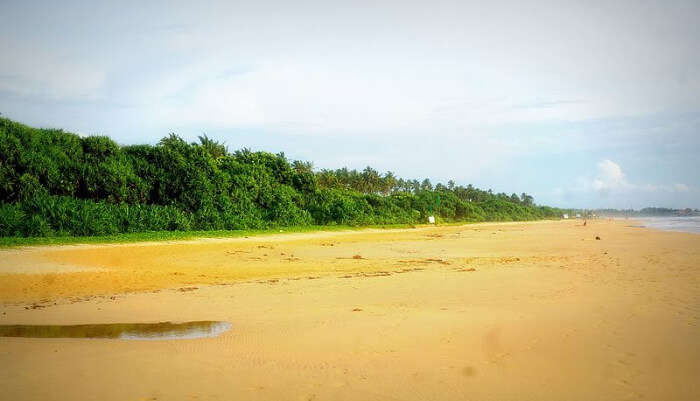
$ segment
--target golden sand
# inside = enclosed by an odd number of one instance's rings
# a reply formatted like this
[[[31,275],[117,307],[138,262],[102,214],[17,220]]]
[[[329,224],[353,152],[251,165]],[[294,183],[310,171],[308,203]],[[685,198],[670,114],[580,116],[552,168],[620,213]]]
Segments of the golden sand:
[[[0,324],[71,324],[214,320],[230,321],[234,328],[217,338],[160,341],[0,338],[0,400],[622,400],[700,400],[700,266],[700,235],[654,231],[633,227],[626,221],[564,221],[280,235],[236,239],[97,246],[38,247],[0,251]]]

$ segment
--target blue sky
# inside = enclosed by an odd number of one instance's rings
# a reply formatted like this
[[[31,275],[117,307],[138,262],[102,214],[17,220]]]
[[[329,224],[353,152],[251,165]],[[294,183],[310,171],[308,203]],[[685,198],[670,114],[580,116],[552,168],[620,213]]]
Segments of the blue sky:
[[[77,133],[109,135],[122,144],[153,143],[171,131],[191,140],[203,133],[225,142],[233,150],[241,147],[280,152],[291,158],[313,161],[316,168],[362,168],[367,165],[405,177],[457,182],[505,192],[531,193],[539,204],[581,207],[700,207],[700,26],[696,20],[700,7],[698,1],[565,1],[345,2],[320,1],[190,2],[74,2],[1,1],[0,52],[0,112],[5,116],[36,126],[63,128]]]

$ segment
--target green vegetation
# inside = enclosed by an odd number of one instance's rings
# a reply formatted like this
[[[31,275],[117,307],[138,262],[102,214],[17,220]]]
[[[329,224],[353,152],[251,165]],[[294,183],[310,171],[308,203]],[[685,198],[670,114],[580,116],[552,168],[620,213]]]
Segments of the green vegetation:
[[[243,149],[230,153],[225,146],[205,136],[199,137],[199,143],[188,143],[173,133],[155,145],[120,146],[105,136],[84,137],[54,129],[35,129],[7,119],[0,119],[0,237],[42,237],[99,236],[118,239],[119,235],[149,232],[189,232],[207,230],[266,230],[279,227],[386,225],[423,223],[433,211],[445,222],[463,222],[528,220],[560,217],[562,210],[535,205],[532,197],[526,194],[497,194],[472,187],[456,186],[451,180],[447,185],[396,178],[392,173],[380,174],[369,167],[361,172],[345,169],[314,172],[310,163],[288,160],[284,155]]]
[[[165,241],[186,240],[206,238],[208,239],[237,238],[252,236],[271,235],[282,233],[298,233],[324,231],[358,230],[357,226],[338,225],[318,226],[320,225],[310,226],[286,227],[278,229],[224,230],[156,231],[151,231],[132,233],[124,233],[109,235],[74,237],[76,236],[27,237],[0,237],[0,248],[18,246],[87,244],[124,243],[154,241]],[[399,224],[392,224],[388,225],[379,225],[363,226],[362,229],[384,229],[413,228],[417,225]],[[444,224],[462,224],[456,222]]]

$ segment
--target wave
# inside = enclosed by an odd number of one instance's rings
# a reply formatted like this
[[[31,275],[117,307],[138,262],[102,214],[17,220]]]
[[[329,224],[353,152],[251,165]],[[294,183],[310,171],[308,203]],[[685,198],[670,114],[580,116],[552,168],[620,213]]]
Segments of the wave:
[[[690,217],[653,217],[641,219],[644,227],[645,227],[668,231],[688,232],[695,233],[700,233],[700,216],[692,216]]]

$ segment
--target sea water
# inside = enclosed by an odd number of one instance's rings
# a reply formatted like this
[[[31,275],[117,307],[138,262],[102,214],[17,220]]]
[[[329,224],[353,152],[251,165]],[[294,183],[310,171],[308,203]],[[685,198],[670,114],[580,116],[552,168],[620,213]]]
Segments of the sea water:
[[[639,220],[645,228],[646,227],[668,231],[675,231],[696,233],[700,233],[700,216],[693,216],[689,217],[659,217],[635,218],[635,220]]]

